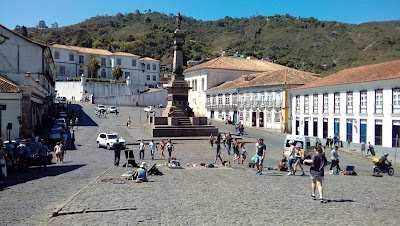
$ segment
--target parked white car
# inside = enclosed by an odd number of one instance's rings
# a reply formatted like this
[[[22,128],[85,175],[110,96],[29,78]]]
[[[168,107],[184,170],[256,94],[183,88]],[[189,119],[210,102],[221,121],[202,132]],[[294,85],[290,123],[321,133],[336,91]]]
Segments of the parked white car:
[[[155,112],[155,110],[153,106],[148,106],[144,108],[145,113],[146,112],[150,112],[149,113]]]
[[[121,148],[124,149],[126,148],[126,141],[116,133],[111,134],[105,133],[100,133],[97,138],[97,145],[100,149],[100,147],[105,147],[108,149],[114,148],[113,147],[114,143],[116,143],[116,140],[119,139],[119,143],[121,144]]]
[[[106,107],[103,105],[97,105],[96,108],[97,111],[101,111],[102,110],[106,111]]]
[[[109,113],[113,113],[117,112],[117,108],[114,106],[109,106],[108,111]]]

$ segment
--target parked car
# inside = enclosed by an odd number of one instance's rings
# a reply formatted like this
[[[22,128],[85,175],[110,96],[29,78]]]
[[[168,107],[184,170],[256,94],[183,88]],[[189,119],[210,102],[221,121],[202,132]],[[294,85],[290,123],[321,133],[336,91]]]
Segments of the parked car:
[[[67,101],[66,97],[58,96],[54,99],[60,103],[65,103]]]
[[[49,139],[53,141],[57,141],[57,140],[61,139],[62,128],[60,127],[55,127],[57,128],[52,128],[49,133]]]
[[[314,153],[314,148],[316,147],[317,143],[321,142],[319,138],[317,137],[309,136],[291,135],[287,135],[284,142],[283,147],[283,157],[285,157],[285,158],[290,154],[289,150],[290,144],[289,146],[289,141],[293,140],[294,142],[294,146],[299,145],[301,150],[304,154],[305,159],[306,158],[310,158]]]
[[[54,124],[55,126],[53,127],[58,127],[55,125],[61,124],[65,125],[62,127],[65,128],[67,127],[66,119],[62,118],[59,118],[55,120]]]
[[[30,154],[28,158],[27,156],[27,161],[29,166],[34,166],[38,165],[39,161],[39,156],[37,151],[39,146],[40,146],[39,142],[31,141],[26,141],[30,146]],[[52,164],[53,155],[49,152],[47,155],[47,163],[48,165]],[[25,140],[21,138],[17,138],[11,141],[11,146],[18,145],[19,141]],[[3,144],[4,146],[8,146],[9,145],[9,141],[4,141]]]
[[[125,149],[126,147],[126,141],[116,133],[111,134],[105,133],[100,133],[97,138],[97,145],[100,149],[100,147],[105,147],[108,149],[109,149],[113,148],[113,146],[117,139],[119,139],[119,143],[121,144],[122,149]]]
[[[153,106],[148,106],[144,108],[145,113],[146,112],[150,112],[149,113],[155,112],[155,110]]]
[[[95,109],[98,111],[102,110],[106,111],[107,110],[105,106],[103,105],[97,105]]]
[[[109,113],[113,113],[117,112],[117,108],[114,106],[109,106],[108,111]]]

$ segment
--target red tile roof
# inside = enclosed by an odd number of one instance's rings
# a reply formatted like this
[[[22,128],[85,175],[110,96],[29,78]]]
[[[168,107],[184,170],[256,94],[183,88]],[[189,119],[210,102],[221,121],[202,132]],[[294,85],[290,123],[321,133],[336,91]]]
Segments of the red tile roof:
[[[274,71],[284,69],[288,67],[266,61],[259,60],[255,59],[246,59],[239,57],[219,57],[214,59],[197,65],[192,67],[185,70],[184,73],[205,69],[218,69],[227,70],[246,71],[257,72]]]
[[[265,86],[274,85],[301,85],[309,83],[321,79],[315,74],[311,73],[297,70],[288,68],[284,68],[286,69],[275,71],[269,72],[265,72],[254,74],[248,75],[244,75],[235,80],[226,82],[218,86],[210,88],[207,91],[219,90],[236,88],[249,87]]]
[[[400,60],[376,64],[347,69],[338,72],[313,82],[300,87],[294,89],[294,90],[328,86],[347,84],[360,83],[382,80],[395,79],[400,79]]]
[[[157,61],[158,62],[160,61],[149,57],[143,57],[145,58],[140,58],[140,60],[153,61]]]
[[[5,78],[1,76],[0,77],[0,93],[15,93],[19,92],[19,89],[17,85]]]

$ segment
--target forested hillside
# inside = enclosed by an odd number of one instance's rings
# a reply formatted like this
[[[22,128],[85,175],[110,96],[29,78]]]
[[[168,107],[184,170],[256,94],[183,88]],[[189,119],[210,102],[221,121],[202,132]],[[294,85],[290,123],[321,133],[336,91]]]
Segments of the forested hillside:
[[[203,21],[183,16],[182,29],[186,33],[185,49],[186,59],[199,60],[220,56],[223,50],[227,55],[232,55],[237,52],[259,58],[268,58],[278,63],[302,70],[316,73],[329,74],[344,68],[400,59],[400,21],[374,22],[357,25],[328,21],[320,21],[314,18],[300,18],[288,15],[262,16],[257,16],[249,18],[234,18],[228,17],[215,21]],[[143,56],[148,56],[160,60],[164,63],[172,63],[173,45],[172,34],[176,27],[174,15],[148,11],[140,13],[137,9],[135,13],[99,16],[88,19],[78,24],[64,27],[42,28],[28,28],[27,36],[37,41],[44,43],[56,42],[62,44],[129,52]]]

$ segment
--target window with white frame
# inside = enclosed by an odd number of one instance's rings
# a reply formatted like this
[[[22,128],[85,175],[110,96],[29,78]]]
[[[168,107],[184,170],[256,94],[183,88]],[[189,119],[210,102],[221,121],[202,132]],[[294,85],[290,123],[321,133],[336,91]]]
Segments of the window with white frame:
[[[253,93],[252,96],[252,100],[253,104],[257,104],[258,98],[258,93]]]
[[[156,64],[152,64],[153,71],[156,71]]]
[[[240,103],[243,104],[245,103],[245,94],[240,94]]]
[[[230,95],[229,94],[225,94],[225,105],[229,105],[230,103]]]
[[[153,81],[154,81],[158,80],[156,79],[156,75],[153,75]]]
[[[218,97],[218,105],[222,105],[223,103],[223,97],[224,96],[220,95]]]
[[[55,51],[54,56],[55,59],[60,59],[60,52],[59,51]]]
[[[138,60],[134,59],[132,61],[132,66],[135,67],[136,67],[137,63],[137,61]]]
[[[211,99],[210,101],[210,96],[207,96],[206,102],[208,106],[209,106],[211,102],[210,103]]]
[[[69,61],[74,61],[74,55],[75,54],[71,53],[69,55]]]
[[[296,114],[300,114],[300,96],[296,96]]]
[[[244,119],[243,115],[243,111],[239,111],[239,121],[243,121],[243,117]]]
[[[232,104],[236,105],[238,100],[237,101],[238,98],[237,97],[238,95],[237,94],[233,94],[232,97]]]
[[[150,64],[147,64],[146,67],[147,70],[150,70]]]
[[[375,113],[378,114],[382,114],[383,112],[383,90],[375,90]]]
[[[328,113],[329,105],[328,107],[329,102],[329,98],[327,93],[326,93],[324,94],[323,95],[323,112],[324,114],[328,114]]]
[[[104,78],[106,78],[106,74],[107,76],[105,69],[102,69],[101,73],[101,77]]]
[[[115,64],[120,65],[121,65],[121,58],[117,58],[117,63]]]
[[[353,113],[353,92],[347,92],[346,97],[347,95],[346,100],[347,100],[346,107],[346,113],[351,114]]]
[[[250,93],[246,93],[245,102],[246,103],[250,103]]]
[[[318,94],[314,94],[313,97],[313,113],[316,114],[318,113]]]
[[[305,95],[304,98],[304,114],[309,114],[309,95]]]
[[[276,92],[275,97],[276,106],[281,106],[282,103],[281,98],[281,92]]]
[[[260,95],[260,104],[263,105],[265,104],[265,94],[263,91]]]
[[[149,82],[150,80],[150,75],[147,75],[146,78]]]
[[[366,114],[367,112],[367,91],[360,91],[360,113]]]
[[[106,67],[106,58],[101,58],[101,67]]]
[[[334,113],[340,113],[340,93],[334,93]]]
[[[201,90],[205,90],[205,81],[203,77],[201,80]]]
[[[399,88],[397,89],[393,89],[393,106],[392,113],[395,114],[400,114],[400,90]]]
[[[125,72],[125,79],[129,77],[130,77],[130,72]]]
[[[216,105],[216,96],[214,96],[216,95],[212,96],[212,105]]]

